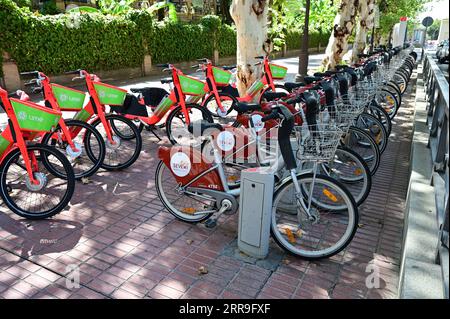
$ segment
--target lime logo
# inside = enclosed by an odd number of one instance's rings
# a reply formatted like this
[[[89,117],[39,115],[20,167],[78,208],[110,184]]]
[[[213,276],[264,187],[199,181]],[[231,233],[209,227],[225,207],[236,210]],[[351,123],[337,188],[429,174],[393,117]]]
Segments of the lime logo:
[[[232,150],[235,144],[235,139],[232,133],[227,131],[223,131],[219,133],[217,137],[217,144],[220,149],[226,152]]]
[[[104,98],[106,96],[106,92],[102,90],[99,90],[99,96],[100,98]]]
[[[65,94],[60,94],[59,99],[63,102],[67,101],[68,100],[68,96]]]
[[[21,120],[26,120],[27,117],[27,113],[23,111],[20,111],[17,115],[18,119]]]
[[[191,169],[191,162],[189,158],[186,154],[181,152],[176,152],[178,153],[173,154],[170,161],[170,167],[173,172],[176,176],[183,177],[189,174],[189,173]]]

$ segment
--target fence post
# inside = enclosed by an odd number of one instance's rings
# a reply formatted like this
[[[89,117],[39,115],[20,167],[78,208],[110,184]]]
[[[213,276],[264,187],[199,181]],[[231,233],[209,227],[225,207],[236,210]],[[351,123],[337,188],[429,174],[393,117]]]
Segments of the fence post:
[[[152,67],[152,63],[151,56],[148,51],[148,47],[146,43],[145,42],[143,46],[144,48],[144,53],[145,51],[143,63],[141,68],[142,70],[142,74],[143,76],[148,75],[151,73]]]
[[[16,64],[10,57],[8,53],[4,52],[3,53],[3,61],[2,65],[3,75],[3,79],[4,85],[7,90],[16,90],[21,88],[21,82],[19,73],[18,68]]]

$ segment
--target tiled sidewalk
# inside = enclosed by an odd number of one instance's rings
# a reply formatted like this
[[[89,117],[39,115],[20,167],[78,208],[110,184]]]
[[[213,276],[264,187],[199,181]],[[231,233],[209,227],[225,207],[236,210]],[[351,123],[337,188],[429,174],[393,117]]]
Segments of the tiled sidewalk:
[[[21,219],[12,214],[1,203],[0,224],[0,298],[264,298],[395,298],[397,294],[405,200],[407,191],[409,158],[411,142],[414,93],[408,92],[394,124],[388,147],[382,157],[382,163],[374,178],[371,194],[360,209],[360,226],[352,243],[340,254],[328,260],[310,262],[287,256],[272,242],[269,259],[261,261],[250,260],[237,252],[237,216],[222,217],[217,227],[211,231],[202,225],[189,225],[176,220],[164,210],[157,197],[154,185],[154,173],[157,162],[157,139],[144,132],[144,149],[137,163],[123,172],[99,172],[87,186],[79,183],[69,209],[50,220],[34,222]],[[380,273],[380,287],[371,289],[367,288],[366,279],[374,270]],[[79,269],[80,287],[71,288],[71,278],[77,274],[75,267]],[[208,270],[208,274],[199,274],[200,266]]]

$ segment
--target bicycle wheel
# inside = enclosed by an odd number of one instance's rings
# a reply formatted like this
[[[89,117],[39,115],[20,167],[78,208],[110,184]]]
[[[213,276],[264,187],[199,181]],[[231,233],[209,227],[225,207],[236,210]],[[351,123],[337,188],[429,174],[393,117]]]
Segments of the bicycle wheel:
[[[238,103],[238,100],[233,96],[229,94],[219,92],[219,97],[221,105],[224,109],[225,113],[223,115],[216,98],[214,94],[209,95],[206,100],[201,104],[210,112],[217,122],[221,124],[229,124],[234,122],[237,116],[237,112],[234,110],[234,106]]]
[[[383,86],[383,89],[388,91],[392,93],[395,97],[397,100],[399,106],[401,106],[402,102],[402,96],[400,88],[396,82],[392,81]]]
[[[137,127],[129,120],[119,115],[111,114],[107,114],[106,119],[112,127],[114,145],[108,140],[105,128],[101,123],[99,118],[96,119],[90,124],[98,130],[105,142],[106,150],[106,154],[101,167],[108,170],[117,170],[126,168],[133,164],[139,157],[142,147],[142,138]],[[87,132],[85,139],[90,140],[90,132]]]
[[[34,167],[34,178],[39,181],[38,185],[32,184],[28,176],[25,166],[25,162],[19,149],[17,148],[11,151],[4,159],[0,167],[1,176],[0,185],[0,195],[7,207],[13,211],[17,215],[30,219],[42,219],[50,217],[62,211],[68,204],[73,194],[75,187],[75,177],[71,165],[65,156],[61,152],[54,148],[46,145],[38,144],[27,145],[28,152]],[[64,179],[54,174],[46,163],[50,162],[52,168],[59,167],[59,171],[64,171]]]
[[[217,210],[216,200],[205,195],[192,192],[181,191],[179,185],[172,173],[162,161],[160,161],[157,166],[155,176],[155,184],[158,196],[165,208],[176,218],[185,222],[196,223],[206,220]]]
[[[73,169],[76,179],[92,176],[100,167],[105,157],[105,144],[101,135],[98,131],[89,124],[81,121],[73,120],[65,120],[65,123],[69,131],[77,134],[72,134],[75,146],[78,150],[72,150],[66,139],[60,126],[56,128],[55,132],[45,134],[42,140],[42,144],[53,146],[63,153],[68,159]],[[62,178],[65,178],[64,172],[55,167],[54,174]]]
[[[297,175],[297,181],[300,188],[308,191],[309,196],[304,196],[304,192],[296,189],[291,178],[276,190],[273,201],[271,224],[271,230],[272,236],[279,246],[289,253],[303,258],[312,260],[330,257],[342,251],[351,241],[356,231],[358,223],[358,212],[356,204],[350,193],[339,183],[328,176],[318,175],[314,178],[312,174]],[[308,204],[308,197],[312,197],[323,206],[329,206],[329,209],[323,208]],[[346,208],[337,213],[332,207],[337,203]],[[307,216],[308,211],[312,217]]]
[[[370,170],[372,177],[378,169],[381,159],[381,155],[377,144],[373,138],[365,131],[361,129],[354,126],[350,126],[349,130],[344,136],[341,142],[341,144],[354,151],[361,156],[366,163]]]
[[[354,125],[359,128],[364,130],[374,139],[378,146],[382,155],[387,146],[388,141],[388,137],[387,132],[383,124],[377,118],[370,114],[366,113],[363,113],[358,116]],[[361,143],[368,143],[365,141],[361,141]]]
[[[177,144],[182,145],[191,145],[199,143],[199,139],[194,137],[188,130],[187,127],[184,113],[181,106],[179,105],[171,111],[167,118],[166,123],[166,131],[168,138],[173,145]],[[202,119],[207,121],[213,124],[213,119],[211,114],[206,108],[201,106],[197,104],[187,104],[186,106],[189,116],[191,122],[197,120]]]
[[[399,105],[398,101],[393,93],[384,89],[383,89],[379,91],[378,90],[375,96],[375,100],[379,106],[383,108],[388,114],[391,119],[393,119],[397,113],[400,105]]]
[[[388,138],[389,137],[392,130],[392,122],[388,114],[384,109],[374,102],[369,105],[368,109],[368,113],[374,116],[382,123],[386,130],[387,134]]]
[[[333,161],[321,164],[321,167],[325,174],[342,183],[353,196],[357,205],[360,206],[365,201],[369,194],[372,184],[372,179],[369,168],[361,156],[352,150],[345,147],[339,146],[336,151]]]
[[[290,92],[285,88],[283,84],[275,84],[275,90],[274,92],[281,93],[285,93],[288,95]],[[269,92],[273,92],[272,89],[269,87],[267,87],[267,88],[262,91],[264,92],[262,92],[259,100],[259,104],[266,103],[267,101],[264,97],[264,93]]]

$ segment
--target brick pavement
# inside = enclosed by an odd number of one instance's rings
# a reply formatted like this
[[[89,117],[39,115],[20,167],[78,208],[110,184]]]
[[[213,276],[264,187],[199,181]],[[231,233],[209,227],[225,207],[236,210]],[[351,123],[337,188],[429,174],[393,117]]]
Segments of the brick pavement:
[[[272,242],[269,258],[259,262],[237,253],[237,216],[223,216],[215,229],[208,229],[201,225],[189,225],[176,220],[161,205],[154,187],[154,173],[157,162],[156,151],[158,144],[155,138],[144,132],[145,143],[140,159],[128,170],[113,173],[101,171],[86,186],[79,183],[69,209],[50,220],[40,221],[23,220],[12,214],[0,204],[0,298],[396,298],[398,285],[405,203],[408,181],[409,158],[411,143],[414,94],[409,91],[395,120],[388,147],[383,155],[380,167],[373,179],[373,187],[370,195],[360,210],[360,226],[352,243],[341,253],[327,260],[309,262],[287,255]],[[366,268],[369,262],[376,265],[380,275],[380,288],[368,289],[366,285]],[[73,265],[79,268],[80,286],[70,288]],[[199,275],[198,268],[203,266],[208,270],[207,274]]]

